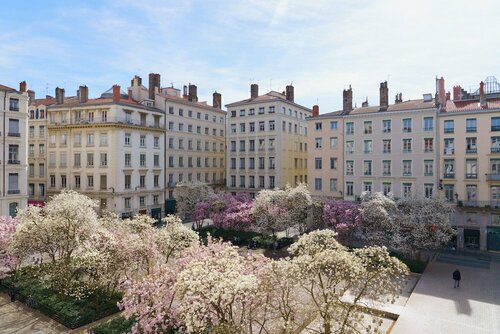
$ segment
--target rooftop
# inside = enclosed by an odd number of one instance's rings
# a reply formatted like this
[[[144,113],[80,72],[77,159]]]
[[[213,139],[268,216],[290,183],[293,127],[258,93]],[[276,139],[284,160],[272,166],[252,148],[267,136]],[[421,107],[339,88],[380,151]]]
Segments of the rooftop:
[[[0,90],[3,91],[12,92],[16,92],[16,89],[0,84]]]
[[[295,105],[301,108],[310,110],[310,108],[305,107],[294,102],[287,100],[285,94],[280,93],[276,91],[271,91],[267,93],[266,94],[260,95],[255,98],[250,98],[230,103],[225,105],[226,107],[230,107],[247,104],[250,103],[257,103],[277,100],[281,100],[288,103]]]

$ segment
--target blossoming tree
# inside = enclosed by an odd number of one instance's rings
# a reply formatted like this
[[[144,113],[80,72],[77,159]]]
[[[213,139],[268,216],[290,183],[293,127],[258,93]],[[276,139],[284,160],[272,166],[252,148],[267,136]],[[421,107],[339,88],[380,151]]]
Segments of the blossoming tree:
[[[356,232],[360,229],[362,220],[360,208],[360,204],[348,201],[334,200],[327,200],[323,207],[323,220],[329,228],[333,229],[337,233],[337,237],[340,242],[344,244],[352,244],[356,238]]]
[[[17,219],[9,217],[5,217],[1,216],[0,219],[0,278],[6,273],[4,272],[14,269],[17,263],[18,263],[17,259],[13,254],[10,248],[18,223]]]
[[[200,202],[205,201],[213,192],[212,188],[211,188],[205,183],[196,181],[198,182],[182,182],[176,185],[174,191],[174,195],[176,202],[177,213],[181,219],[185,220],[187,219],[191,219],[195,208],[195,205]]]

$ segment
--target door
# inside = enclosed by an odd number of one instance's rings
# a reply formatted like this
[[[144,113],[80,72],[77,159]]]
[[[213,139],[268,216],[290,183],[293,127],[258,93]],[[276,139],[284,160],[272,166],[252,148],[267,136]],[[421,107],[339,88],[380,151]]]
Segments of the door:
[[[465,248],[472,249],[479,249],[480,235],[480,231],[475,229],[464,229],[464,244]]]
[[[156,225],[160,225],[161,223],[161,208],[155,208],[151,209],[151,217],[156,220]]]
[[[488,227],[487,232],[487,250],[490,251],[499,251],[500,253],[500,228],[496,227]]]

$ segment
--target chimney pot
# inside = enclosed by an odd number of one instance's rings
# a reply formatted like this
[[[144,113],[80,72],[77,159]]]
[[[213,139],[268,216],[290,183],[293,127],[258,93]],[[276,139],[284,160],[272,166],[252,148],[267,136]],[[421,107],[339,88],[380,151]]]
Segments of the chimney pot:
[[[63,104],[64,102],[65,89],[57,87],[56,86],[55,93],[56,104]]]
[[[113,102],[119,102],[121,97],[120,94],[120,86],[115,84],[112,88],[113,96]]]
[[[26,92],[27,90],[27,86],[26,81],[22,81],[21,83],[20,81],[19,87],[19,91],[22,92]]]
[[[218,109],[222,109],[222,107],[221,94],[216,91],[213,94],[213,107]]]
[[[132,97],[132,89],[128,89],[128,100],[132,101],[133,100]]]
[[[387,110],[389,104],[388,97],[388,88],[387,81],[385,81],[380,83],[380,89],[379,87],[380,97],[380,111],[384,111]]]
[[[258,84],[251,84],[250,88],[251,94],[251,99],[254,99],[258,97]]]
[[[79,86],[79,88],[77,92],[79,103],[86,103],[88,100],[88,87],[86,86]]]
[[[312,108],[312,116],[315,117],[319,116],[319,107],[318,105],[314,105]]]
[[[149,99],[154,100],[155,98],[155,94],[159,92],[161,85],[160,79],[160,74],[154,73],[150,73],[149,76],[149,91],[148,89],[149,95]]]
[[[352,89],[350,85],[349,84],[349,89],[346,90],[345,88],[343,91],[343,113],[346,114],[347,114],[352,111],[353,107],[352,109],[353,103],[352,105],[353,100]]]
[[[480,94],[480,104],[481,108],[487,108],[487,103],[484,88],[484,83],[482,80],[480,83],[480,90],[479,88]]]
[[[445,82],[443,77],[436,79],[437,85],[437,90],[436,94],[437,96],[436,103],[440,110],[445,110],[446,108],[446,104],[447,98],[446,100]]]
[[[287,85],[286,88],[286,100],[291,101],[289,102],[294,102],[294,86],[292,85]]]
[[[461,95],[462,87],[459,85],[453,87],[453,100],[456,101],[460,101],[462,98],[462,93]]]
[[[188,89],[188,100],[192,102],[196,102],[198,101],[197,92],[197,86],[195,85],[189,84]]]

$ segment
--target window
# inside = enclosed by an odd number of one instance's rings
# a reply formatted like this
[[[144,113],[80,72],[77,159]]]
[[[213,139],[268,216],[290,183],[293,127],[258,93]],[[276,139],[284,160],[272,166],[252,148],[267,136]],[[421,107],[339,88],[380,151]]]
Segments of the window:
[[[428,183],[424,184],[424,196],[427,198],[433,198],[434,188],[434,184],[426,184]]]
[[[330,124],[330,129],[332,130],[336,130],[338,127],[338,122],[336,121],[331,121]]]
[[[29,164],[29,175],[30,177],[34,177],[35,171],[35,169],[34,164]]]
[[[424,131],[432,131],[433,129],[433,117],[424,117]]]
[[[44,138],[45,136],[45,128],[44,126],[40,126],[39,129],[39,136],[40,138]]]
[[[402,186],[402,196],[406,198],[407,197],[411,197],[412,195],[412,183],[403,183]]]
[[[259,176],[259,188],[265,188],[265,180],[264,176]]]
[[[170,121],[169,120],[168,129],[168,130],[173,131],[174,129],[174,122]]]
[[[353,182],[346,182],[346,196],[354,196],[353,186]]]
[[[364,161],[363,170],[363,174],[366,176],[371,176],[372,174],[372,161],[370,160],[366,160]]]
[[[317,122],[316,121],[315,126],[316,131],[321,131],[322,129],[322,124],[321,122]]]
[[[67,156],[66,152],[61,152],[60,155],[60,166],[62,167],[66,167],[67,163]]]
[[[364,153],[367,154],[372,153],[373,151],[373,149],[372,140],[364,140]]]
[[[124,188],[126,189],[130,189],[131,187],[131,175],[125,175],[124,178]]]
[[[315,138],[315,146],[317,149],[321,149],[322,147],[322,138]]]
[[[87,136],[87,146],[93,146],[94,144],[94,134],[92,133],[88,133]]]
[[[403,160],[403,176],[411,176],[412,174],[412,161],[410,160]]]
[[[88,175],[87,178],[87,187],[89,188],[93,188],[94,184],[94,180],[93,175]]]
[[[412,132],[412,119],[408,118],[409,119],[403,119],[403,132],[408,133]]]
[[[29,129],[29,136],[30,138],[34,138],[35,136],[35,128],[34,126],[30,126]]]
[[[500,175],[500,159],[491,159],[490,162],[490,170],[491,174],[496,175]]]
[[[131,165],[131,153],[125,153],[124,163],[126,167],[130,167]]]
[[[466,159],[466,179],[477,179],[477,170],[478,172],[477,163],[477,159]]]
[[[125,133],[125,146],[130,146],[131,144],[131,134],[129,133]]]
[[[345,124],[346,128],[345,131],[346,135],[353,135],[354,133],[354,123],[352,122],[348,122]]]
[[[363,191],[366,192],[371,192],[372,190],[372,182],[363,182]]]
[[[372,134],[372,121],[364,121],[364,134]]]
[[[455,176],[454,159],[445,159],[444,162],[444,178],[454,178]]]
[[[491,202],[492,200],[491,206],[495,208],[499,208],[500,206],[500,186],[491,186],[490,190],[491,194]]]
[[[347,160],[346,163],[346,175],[353,175],[354,169],[354,161],[350,160]]]
[[[259,131],[265,131],[265,123],[264,121],[260,121],[259,124]]]
[[[19,111],[19,101],[18,99],[10,98],[9,101],[9,110],[12,111]]]
[[[424,152],[428,153],[433,152],[433,138],[425,138],[424,141]]]
[[[337,179],[335,178],[330,178],[330,192],[336,192],[337,190]]]
[[[244,170],[245,168],[245,158],[240,158],[240,169]]]
[[[106,133],[100,133],[100,146],[107,146],[108,142],[108,134]]]
[[[139,199],[139,205],[140,207],[144,207],[145,205],[145,196],[140,196]]]
[[[382,121],[383,133],[391,133],[392,125],[392,124],[391,120],[384,120]]]
[[[491,131],[500,131],[500,117],[492,117],[491,120]]]
[[[315,169],[322,169],[322,158],[315,158]]]
[[[259,109],[258,113],[260,114],[264,114],[265,112],[265,108],[263,107],[259,107]]]
[[[403,139],[403,153],[411,153],[412,149],[412,139]]]
[[[19,120],[15,119],[9,119],[9,126],[8,135],[11,136],[18,137],[20,136],[19,127]]]
[[[50,187],[53,188],[56,186],[56,180],[55,175],[50,175]]]
[[[184,124],[183,123],[179,123],[178,126],[178,131],[181,132],[182,132],[184,128]]]
[[[34,144],[30,144],[29,147],[29,154],[30,156],[34,156],[35,149],[34,148]]]
[[[392,194],[392,183],[384,182],[382,185],[382,191],[385,196]]]
[[[315,178],[315,190],[317,191],[321,191],[322,189],[322,179],[320,178]]]
[[[39,164],[39,175],[40,177],[44,177],[45,173],[45,169],[44,166],[46,165],[42,164]]]
[[[240,123],[240,133],[245,133],[246,128],[245,125],[247,124],[243,123]]]
[[[331,157],[330,160],[330,169],[337,169],[337,158],[335,157]]]
[[[432,160],[424,160],[424,176],[433,176],[433,165],[434,161]]]
[[[92,153],[87,153],[87,166],[89,167],[93,167],[94,165],[94,154]]]
[[[146,167],[146,154],[140,154],[140,166],[144,167],[145,165]]]
[[[259,169],[265,169],[265,158],[263,157],[259,157]]]
[[[131,207],[131,198],[127,197],[129,198],[124,198],[124,206],[126,209],[130,209]]]
[[[231,124],[230,126],[230,130],[232,134],[236,133],[236,124]]]
[[[333,149],[337,147],[338,139],[337,137],[330,137],[330,148]]]
[[[383,142],[383,153],[391,153],[391,140],[389,139],[384,139]]]
[[[255,169],[255,159],[254,157],[250,157],[249,160],[249,169],[253,169],[251,170]]]
[[[236,117],[236,110],[232,110],[231,113],[231,117]],[[198,116],[201,116],[200,115],[200,113],[198,113]],[[198,120],[200,118],[200,117],[198,117]]]
[[[139,182],[140,180],[139,185],[140,188],[145,188],[146,184],[146,176],[144,175],[140,175]]]
[[[243,109],[241,110],[240,111],[239,116],[241,117],[245,116],[245,110]]]
[[[101,174],[100,177],[100,189],[103,190],[107,190],[107,175],[105,174]]]
[[[466,185],[466,200],[468,205],[473,205],[477,204],[477,185]]]
[[[249,111],[248,115],[254,115],[255,113],[255,109],[254,108],[250,108]]]
[[[78,188],[78,190],[81,186],[81,179],[80,175],[75,175],[75,188]]]
[[[269,106],[269,113],[274,113],[275,111],[275,106]]]
[[[240,187],[244,188],[245,186],[246,188],[245,181],[245,177],[246,176],[242,175],[240,177]]]
[[[159,137],[154,137],[154,148],[159,148]]]
[[[269,131],[275,131],[275,122],[276,121],[273,120],[269,121]]]
[[[454,139],[452,138],[445,138],[444,141],[444,154],[447,155],[453,155],[454,153]]]
[[[466,132],[476,132],[477,130],[477,121],[474,117],[473,119],[466,119]]]
[[[346,146],[345,151],[346,149],[346,154],[353,154],[354,152],[354,141],[346,141]]]
[[[156,154],[154,156],[154,165],[155,167],[159,167],[160,165],[160,158],[159,160],[160,156]]]
[[[100,156],[100,166],[107,166],[107,153],[101,153]]]
[[[444,133],[454,133],[454,121],[452,120],[445,120],[444,123]]]
[[[454,202],[455,198],[455,196],[454,185],[446,184],[445,186],[444,184],[444,189],[445,197],[448,202]]]
[[[469,154],[473,154],[477,153],[477,138],[475,137],[467,137],[466,140],[466,153]]]
[[[384,160],[383,163],[383,176],[390,176],[391,174],[391,160]]]

